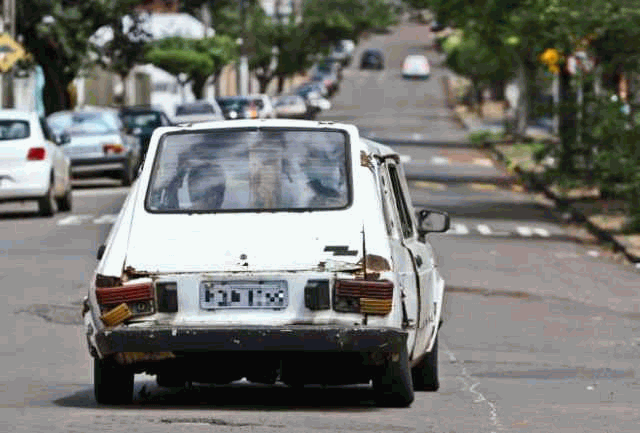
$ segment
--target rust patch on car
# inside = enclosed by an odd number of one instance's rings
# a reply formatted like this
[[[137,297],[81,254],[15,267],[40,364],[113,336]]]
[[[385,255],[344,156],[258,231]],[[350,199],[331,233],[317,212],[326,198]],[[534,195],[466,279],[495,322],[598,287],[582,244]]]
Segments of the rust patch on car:
[[[373,166],[372,157],[364,151],[361,151],[360,156],[360,162],[361,166],[366,167],[372,170],[373,170]]]
[[[140,278],[151,277],[152,273],[145,271],[139,271],[134,268],[131,266],[127,266],[124,271],[123,274],[123,282],[128,280]]]

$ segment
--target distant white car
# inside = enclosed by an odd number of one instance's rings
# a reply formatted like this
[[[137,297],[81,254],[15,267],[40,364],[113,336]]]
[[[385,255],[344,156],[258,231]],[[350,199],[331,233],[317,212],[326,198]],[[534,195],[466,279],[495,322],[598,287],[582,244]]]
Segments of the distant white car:
[[[400,154],[388,146],[363,138],[354,125],[296,120],[245,119],[179,127],[161,127],[154,131],[139,180],[134,184],[106,241],[98,250],[99,260],[83,308],[84,332],[93,361],[94,394],[99,404],[127,404],[133,399],[135,373],[155,374],[158,386],[179,388],[190,382],[225,384],[244,378],[255,383],[282,383],[295,387],[307,384],[373,384],[373,394],[380,405],[407,407],[414,401],[414,391],[438,391],[438,337],[442,318],[445,284],[427,233],[447,231],[450,222],[446,213],[413,208]]]
[[[0,111],[0,202],[33,200],[37,201],[40,216],[52,216],[57,209],[61,211],[71,211],[72,205],[71,162],[61,149],[71,140],[65,133],[55,138],[44,120],[39,118],[37,113],[6,109]]]
[[[302,96],[295,94],[291,95],[284,95],[278,98],[275,104],[275,111],[278,118],[303,119],[307,118],[309,111],[307,104]]]
[[[224,116],[223,111],[215,100],[211,101],[198,101],[177,105],[175,111],[173,122],[177,124],[182,123],[196,123],[214,121],[221,121],[225,119]]]
[[[408,78],[422,78],[424,79],[429,78],[431,71],[429,62],[425,55],[417,55],[413,54],[406,57],[403,63],[402,69],[402,73],[403,77]]]
[[[256,108],[257,113],[257,118],[265,119],[268,118],[276,118],[276,114],[270,96],[265,94],[248,95],[248,99],[253,102]]]

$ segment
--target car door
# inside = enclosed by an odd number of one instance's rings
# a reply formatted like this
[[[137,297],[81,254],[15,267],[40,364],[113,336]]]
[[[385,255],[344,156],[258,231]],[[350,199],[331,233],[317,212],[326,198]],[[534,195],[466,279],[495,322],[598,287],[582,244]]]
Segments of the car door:
[[[432,292],[432,272],[434,264],[433,255],[425,243],[419,240],[417,229],[417,224],[404,173],[402,166],[389,160],[387,167],[391,190],[394,197],[395,210],[399,216],[402,235],[402,245],[407,253],[406,273],[413,278],[414,292],[406,300],[414,304],[407,307],[415,319],[415,345],[410,347],[414,349],[410,352],[412,358],[417,358],[423,353],[430,337],[434,312]]]
[[[413,223],[407,216],[406,207],[402,194],[399,194],[394,185],[394,175],[397,179],[397,170],[395,165],[387,159],[381,166],[380,179],[382,192],[385,217],[390,240],[393,265],[400,278],[403,318],[403,328],[408,331],[408,339],[407,344],[409,356],[411,356],[415,345],[416,337],[416,327],[419,317],[419,300],[418,287],[412,251],[408,246],[416,233]]]

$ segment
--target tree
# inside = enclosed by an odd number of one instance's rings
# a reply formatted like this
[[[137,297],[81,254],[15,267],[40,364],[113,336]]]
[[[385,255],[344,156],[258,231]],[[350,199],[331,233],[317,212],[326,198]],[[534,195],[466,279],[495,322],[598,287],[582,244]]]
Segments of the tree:
[[[124,82],[134,67],[139,63],[145,52],[152,35],[144,28],[145,18],[143,14],[134,10],[133,12],[123,17],[119,16],[113,16],[108,28],[111,34],[111,38],[103,44],[97,42],[93,44],[92,48],[97,53],[98,63],[106,69],[119,75],[122,82]],[[124,86],[124,93],[122,96],[122,103],[125,104],[127,99],[126,90],[128,86]]]
[[[21,0],[17,2],[17,33],[24,36],[24,46],[33,56],[36,63],[42,66],[46,81],[44,95],[46,113],[62,110],[70,107],[70,96],[67,91],[70,83],[75,79],[79,72],[95,63],[96,59],[90,56],[91,48],[90,38],[99,28],[112,22],[132,9],[141,0],[85,0],[81,2],[73,0],[61,0],[54,2],[47,0]]]

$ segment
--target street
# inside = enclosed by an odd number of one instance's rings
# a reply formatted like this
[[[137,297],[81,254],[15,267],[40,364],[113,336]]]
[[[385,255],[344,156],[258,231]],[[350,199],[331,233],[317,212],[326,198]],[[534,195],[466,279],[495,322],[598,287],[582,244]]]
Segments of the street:
[[[333,108],[318,119],[357,124],[365,137],[383,141],[411,158],[406,167],[414,206],[445,210],[451,214],[452,230],[431,236],[447,286],[446,315],[440,338],[440,390],[434,393],[418,392],[410,409],[377,408],[367,387],[307,387],[302,390],[240,382],[225,386],[198,386],[182,390],[158,388],[153,377],[137,376],[134,404],[122,407],[98,407],[93,397],[91,364],[80,319],[80,306],[96,264],[96,252],[105,239],[129,190],[109,181],[79,181],[74,187],[74,210],[49,219],[37,217],[35,204],[0,204],[0,276],[4,291],[1,313],[3,370],[0,374],[0,430],[12,432],[163,431],[348,432],[362,431],[397,432],[637,432],[640,421],[640,384],[635,374],[640,371],[640,278],[634,268],[610,261],[599,246],[578,239],[544,198],[528,193],[486,153],[465,144],[466,134],[445,106],[440,77],[447,73],[431,46],[432,36],[425,25],[408,24],[388,34],[377,34],[361,42],[332,103]],[[429,81],[405,81],[400,74],[401,63],[408,53],[425,53],[433,64]],[[385,54],[385,71],[359,71],[359,55],[365,48],[381,48]]]

